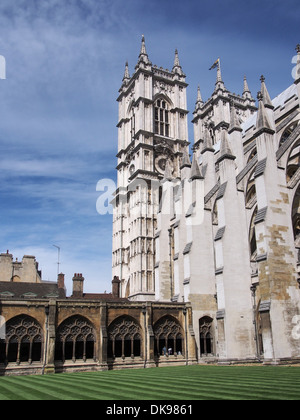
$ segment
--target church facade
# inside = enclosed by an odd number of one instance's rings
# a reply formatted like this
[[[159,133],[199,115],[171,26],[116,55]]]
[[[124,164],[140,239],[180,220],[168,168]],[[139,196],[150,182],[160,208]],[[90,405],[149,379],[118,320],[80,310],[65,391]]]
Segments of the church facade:
[[[118,128],[118,185],[113,200],[113,271],[112,294],[84,293],[84,276],[79,273],[74,274],[72,295],[67,297],[63,274],[59,274],[57,282],[44,282],[34,256],[26,256],[20,261],[15,261],[9,252],[0,254],[0,375],[49,373],[129,368],[143,368],[168,365],[203,363],[299,363],[300,359],[300,139],[300,46],[296,48],[298,55],[295,82],[271,101],[264,76],[256,103],[244,78],[242,95],[233,94],[226,88],[221,72],[220,61],[216,62],[217,78],[211,97],[204,103],[199,87],[193,116],[194,136],[191,156],[188,130],[187,85],[177,50],[172,71],[151,64],[143,36],[140,54],[134,73],[130,76],[127,62],[118,98],[119,109]]]
[[[194,132],[193,154],[191,159],[189,152],[186,88],[186,79],[176,50],[173,70],[169,70],[153,66],[147,54],[144,36],[134,75],[130,76],[127,62],[118,100],[119,105],[118,138],[118,187],[114,199],[113,242],[113,274],[120,279],[121,295],[132,301],[188,303],[192,306],[193,327],[198,362],[262,361],[266,364],[300,360],[299,320],[300,316],[299,266],[300,126],[299,104],[300,94],[300,47],[296,47],[298,55],[295,82],[271,101],[263,75],[257,105],[244,78],[242,95],[233,94],[226,87],[221,74],[220,61],[216,62],[217,80],[211,97],[204,103],[199,87],[193,118]]]

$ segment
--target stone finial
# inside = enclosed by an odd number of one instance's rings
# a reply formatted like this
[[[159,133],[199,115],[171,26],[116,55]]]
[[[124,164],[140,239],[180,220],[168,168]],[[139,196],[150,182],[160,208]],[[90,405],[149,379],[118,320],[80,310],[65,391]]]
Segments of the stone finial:
[[[265,81],[266,80],[264,76],[262,75],[260,79],[261,83],[261,94],[262,92],[264,106],[265,106],[271,109],[274,109],[274,107],[271,100],[268,90],[266,86]]]

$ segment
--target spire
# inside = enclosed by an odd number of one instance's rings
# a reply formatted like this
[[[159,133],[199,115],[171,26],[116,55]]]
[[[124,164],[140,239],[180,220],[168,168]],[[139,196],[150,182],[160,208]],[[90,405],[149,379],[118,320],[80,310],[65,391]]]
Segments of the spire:
[[[228,139],[228,133],[225,127],[223,127],[222,134],[221,145],[220,150],[220,154],[218,159],[217,162],[218,163],[226,159],[233,160],[237,159],[236,158],[233,154],[230,147]]]
[[[262,130],[265,131],[274,133],[274,131],[271,127],[266,109],[262,92],[258,92],[257,98],[259,102],[259,106],[257,116],[257,120],[256,129],[259,134]]]
[[[141,66],[142,62],[145,66],[150,65],[151,67],[152,63],[150,61],[146,50],[145,39],[144,35],[142,35],[142,43],[140,52],[138,62],[136,68],[136,69]]]
[[[145,40],[145,38],[143,34],[142,37],[142,43],[141,47],[140,56],[143,55],[147,56],[148,57],[146,49]]]
[[[194,154],[193,156],[193,160],[191,170],[191,174],[190,178],[191,180],[202,179],[204,178],[201,172],[199,165],[197,161],[197,157],[195,152]]]
[[[217,74],[217,83],[219,82],[223,82],[222,77],[221,71],[220,60],[218,61]]]
[[[123,82],[126,86],[130,80],[130,76],[128,62],[126,62],[125,66],[125,70],[123,80]]]
[[[203,103],[202,97],[201,95],[200,86],[198,86],[197,95],[196,108],[195,108],[196,110],[202,107]]]
[[[262,98],[264,106],[271,109],[274,109],[274,107],[273,105],[269,94],[265,83],[265,78],[262,74],[260,81],[261,79],[261,91],[263,99]]]
[[[251,92],[249,88],[246,75],[244,77],[244,84],[243,95],[247,94],[245,93],[250,93],[251,95]]]
[[[297,54],[297,62],[296,69],[295,80],[295,84],[296,84],[300,83],[300,44],[298,44],[296,48]]]
[[[181,67],[180,64],[178,52],[177,48],[175,51],[175,54],[174,67]]]
[[[222,79],[221,67],[220,63],[220,59],[218,59],[217,64],[217,78],[215,86],[215,91],[219,89],[225,89],[225,87],[224,83]]]
[[[184,76],[184,74],[181,66],[180,63],[178,52],[177,48],[175,51],[174,67],[173,65],[173,67],[172,72],[175,73],[179,74],[180,76]]]
[[[229,132],[229,134],[233,132],[234,131],[243,131],[240,124],[235,106],[233,102],[231,102],[230,113],[230,122],[228,134]]]

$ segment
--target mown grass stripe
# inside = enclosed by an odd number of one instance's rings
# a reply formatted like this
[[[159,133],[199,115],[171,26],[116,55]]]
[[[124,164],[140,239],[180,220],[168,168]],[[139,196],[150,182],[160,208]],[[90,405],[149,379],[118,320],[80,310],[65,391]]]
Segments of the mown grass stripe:
[[[118,397],[122,397],[128,399],[136,399],[137,397],[141,398],[144,397],[152,399],[166,399],[168,395],[165,394],[166,388],[165,384],[162,385],[156,382],[153,383],[153,387],[152,388],[148,381],[145,385],[138,380],[134,381],[132,380],[128,380],[124,377],[122,381],[117,381],[113,378],[102,378],[101,381],[102,382],[94,381],[95,386],[105,387],[109,387],[111,389],[115,389],[118,394]],[[182,391],[182,389],[177,389],[176,393],[178,397],[186,397],[190,396],[190,392]],[[91,380],[89,379],[79,378],[83,388],[87,386],[86,381],[91,385]],[[106,391],[102,389],[102,393]],[[114,394],[115,399],[117,394]]]
[[[191,391],[182,391],[182,384],[178,387],[170,385],[170,381],[164,380],[166,386],[159,386],[155,394],[151,390],[151,397],[160,398],[163,394],[165,400],[168,395],[172,396],[171,398],[185,397],[189,396],[191,399],[193,395],[197,399],[199,396],[199,391],[191,393]],[[128,390],[126,393],[127,398],[129,393],[131,397],[131,393],[138,394],[140,397],[149,395],[149,381],[147,381],[147,385],[143,386],[139,381],[128,381],[127,379],[125,383],[124,380],[122,382],[118,382],[116,388],[126,386]],[[91,398],[94,394],[95,387],[90,387],[91,383],[90,379],[85,379],[82,375],[80,378],[80,382],[82,386],[81,391],[81,396],[86,395]],[[239,388],[235,386],[233,390],[231,386],[229,391],[223,391],[223,395],[231,396],[235,395],[236,398],[238,395],[242,397],[244,396],[244,392],[240,392]],[[206,387],[211,388],[211,393],[210,391],[209,396],[215,396],[215,389],[219,390],[219,384],[214,385],[210,382],[205,382]],[[112,388],[112,383],[102,378],[100,385],[103,386],[104,384],[108,385]],[[252,391],[251,395],[257,397],[261,394],[253,393]],[[99,382],[93,381],[94,385],[99,385]],[[69,378],[73,385],[74,383],[73,379]],[[168,394],[163,393],[168,388]],[[249,394],[249,389],[246,389],[247,393]],[[99,392],[98,394],[94,397],[99,397]],[[88,385],[84,382],[88,381]],[[204,394],[201,391],[200,394]],[[90,393],[92,390],[92,394]]]
[[[147,378],[147,385],[141,385],[139,379],[133,380],[132,378],[129,382],[127,375],[126,381],[119,381],[120,386],[131,386],[135,393],[136,387],[139,393],[142,388],[148,390],[152,385],[157,388],[158,393],[158,397],[163,399],[177,397],[178,395],[197,399],[199,396],[199,389],[197,392],[193,387],[201,385],[212,389],[212,391],[219,390],[221,385],[216,381],[208,381],[206,380],[194,382],[195,381],[184,381],[180,380],[180,384],[177,386],[172,384],[169,378],[160,379],[159,385],[156,381],[149,381],[149,378]],[[227,386],[228,391],[222,393],[230,395],[239,395],[243,396],[249,394],[250,387],[245,385],[243,391],[235,382]],[[251,393],[251,395],[257,397],[261,396],[260,391]],[[190,386],[188,390],[184,391],[185,384]],[[273,391],[273,387],[272,389],[269,391]]]
[[[0,400],[8,399],[65,400],[146,400],[198,400],[231,399],[235,400],[242,399],[260,400],[283,399],[300,399],[300,391],[299,368],[263,367],[238,367],[191,366],[187,367],[172,367],[141,370],[132,370],[97,372],[76,373],[44,376],[16,377],[0,377]]]
[[[251,387],[244,385],[245,389],[246,389],[247,393],[251,393],[251,396],[255,396],[262,397],[262,394],[259,393],[261,392],[259,389],[259,392],[249,392],[251,391]],[[234,384],[233,387],[227,380],[227,386],[230,385],[230,392],[234,392],[235,391],[235,395],[237,396],[237,393],[235,390],[236,390],[237,388],[238,392],[240,391],[239,386]],[[212,386],[211,379],[209,384],[207,381],[202,381],[202,384],[208,386]],[[122,385],[129,385],[131,384],[128,382],[128,374],[126,374],[127,382],[124,384],[124,380],[122,381]],[[166,383],[168,382],[168,378],[164,378],[164,380],[160,382],[166,382]],[[274,393],[274,389],[271,387],[270,387],[272,392]],[[287,396],[290,397],[290,396],[287,392]],[[119,376],[123,376],[124,378],[124,374]],[[134,385],[134,381],[132,384],[130,385]],[[121,382],[119,379],[119,383],[121,383]],[[146,382],[149,384],[149,381]],[[169,385],[170,388],[170,382],[168,385]],[[120,377],[118,378],[120,379]],[[242,392],[241,394],[243,394]],[[131,376],[132,378],[132,375]],[[255,386],[255,383],[254,384]],[[220,386],[219,387],[220,389]],[[224,394],[224,391],[223,392]]]
[[[235,390],[240,391],[242,387],[244,390],[249,391],[253,387],[257,388],[257,379],[250,379],[243,383],[236,383],[236,378],[232,378],[231,381],[221,380],[216,379],[214,380],[208,379],[210,380],[198,378],[196,380],[180,377],[180,383],[183,388],[185,384],[194,385],[213,385],[214,383],[219,386],[223,384],[230,388],[232,392]],[[260,383],[258,387],[260,392],[270,392],[280,396],[283,392],[287,397],[291,397],[290,392],[297,397],[297,393],[294,392],[294,387],[286,388],[286,385],[280,386],[277,384],[274,390],[274,384],[269,381],[264,381],[264,384]],[[168,376],[164,376],[164,378],[160,379],[160,383],[165,382],[169,387],[171,383],[172,377]],[[132,375],[134,374],[126,374],[127,382],[129,377],[133,378],[133,383],[139,379]],[[153,381],[149,381],[149,378],[147,378],[147,383],[156,385]],[[256,392],[252,395],[257,394]]]
[[[5,388],[10,390],[11,395],[13,393],[14,395],[13,399],[16,400],[46,400],[48,399],[48,395],[40,390],[32,387],[31,385],[26,385],[26,384],[23,377],[23,381],[17,381],[14,377],[10,377],[8,381],[6,381],[5,386]]]
[[[129,375],[123,376],[122,380],[119,378],[117,382],[117,388],[124,387],[130,390],[131,393],[136,393],[141,394],[141,390],[145,390],[144,395],[150,395],[158,399],[165,399],[172,396],[171,391],[177,395],[179,394],[182,397],[190,397],[193,395],[197,398],[199,392],[191,389],[185,390],[181,384],[173,385],[168,379],[162,378],[150,381],[146,376],[144,380],[145,384],[143,384],[139,378],[132,378],[132,375],[129,380]],[[101,377],[101,385],[107,385],[116,384],[115,378],[111,379]],[[90,382],[90,378],[86,378],[80,377],[82,384],[86,381]],[[94,384],[98,384],[96,380]],[[154,389],[155,391],[155,396],[154,393]]]

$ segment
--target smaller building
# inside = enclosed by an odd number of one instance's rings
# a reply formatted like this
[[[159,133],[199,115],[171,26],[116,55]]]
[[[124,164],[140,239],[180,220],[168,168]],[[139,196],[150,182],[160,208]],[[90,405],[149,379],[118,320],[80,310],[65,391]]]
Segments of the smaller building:
[[[8,252],[0,254],[0,282],[27,283],[41,283],[42,272],[38,270],[39,266],[34,256],[25,255],[21,261],[13,260],[13,255]]]
[[[8,261],[14,266],[12,255],[1,253],[0,266],[1,279],[0,284],[0,318],[5,321],[5,334],[0,341],[0,375],[37,374],[112,369],[162,366],[168,364],[189,364],[196,363],[196,350],[192,324],[192,313],[190,305],[181,303],[130,302],[127,298],[120,298],[120,281],[116,276],[112,282],[112,293],[99,294],[84,293],[84,276],[77,272],[73,278],[73,291],[70,297],[66,297],[65,280],[64,274],[59,274],[57,282],[45,282],[41,280],[41,275],[37,276],[37,264],[34,257],[30,257],[30,261],[34,263],[36,270],[31,270],[31,282],[29,277],[21,274],[16,282],[12,270],[9,278]]]

